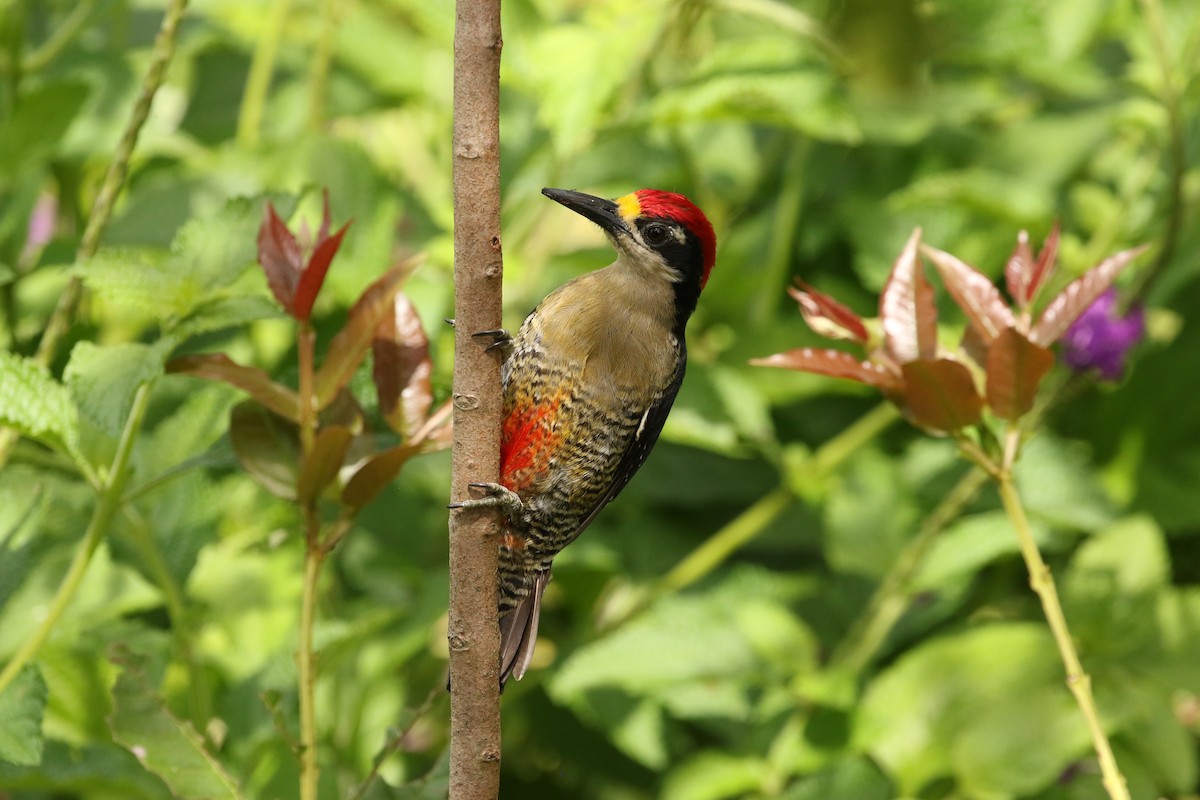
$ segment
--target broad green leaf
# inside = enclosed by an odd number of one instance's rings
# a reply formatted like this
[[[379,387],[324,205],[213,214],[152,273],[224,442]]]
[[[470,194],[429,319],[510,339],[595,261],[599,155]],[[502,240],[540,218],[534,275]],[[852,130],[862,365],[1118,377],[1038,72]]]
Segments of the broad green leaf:
[[[762,788],[769,769],[762,759],[751,756],[735,755],[717,751],[705,751],[691,758],[672,770],[665,782],[661,796],[662,800],[722,800],[753,795]]]
[[[274,495],[286,500],[294,500],[301,453],[298,427],[254,401],[244,401],[233,408],[230,415],[230,438],[235,452],[240,462],[252,478]]]
[[[1084,531],[1092,531],[1105,527],[1112,518],[1111,505],[1099,483],[1085,445],[1066,441],[1046,432],[1034,438],[1023,446],[1014,469],[1017,486],[1029,516],[1056,527]]]
[[[281,317],[279,309],[265,297],[258,295],[235,295],[224,297],[219,297],[199,305],[191,313],[173,332],[180,341],[203,334],[231,328],[240,328],[252,322]]]
[[[147,769],[162,778],[170,786],[174,796],[188,800],[240,800],[243,796],[236,780],[206,747],[203,739],[188,722],[181,721],[170,712],[148,683],[141,661],[127,651],[119,651],[114,660],[124,668],[113,687],[114,709],[108,720],[114,739],[137,757]]]
[[[824,554],[830,568],[842,573],[879,578],[889,570],[911,534],[918,512],[898,464],[875,449],[863,449],[841,470],[839,489],[830,495],[825,506]]]
[[[27,165],[39,162],[61,144],[64,134],[82,108],[89,94],[89,86],[82,82],[69,82],[61,80],[40,82],[36,87],[23,93],[18,102],[10,102],[11,109],[4,125],[0,127],[0,176],[6,177]],[[26,86],[36,86],[31,80]]]
[[[1054,365],[1054,356],[1049,350],[1031,342],[1015,328],[1004,328],[992,342],[988,350],[986,365],[986,392],[988,405],[996,415],[1003,419],[1014,422],[1032,409],[1041,380]]]
[[[878,766],[865,757],[859,756],[839,761],[836,765],[815,775],[804,777],[780,797],[784,800],[839,800],[890,800],[897,796],[891,785]]]
[[[255,231],[257,227],[259,200],[247,198],[236,198],[229,201],[216,213],[192,219],[178,230],[171,244],[171,261],[181,280],[185,278],[196,282],[203,290],[201,297],[209,297],[213,292],[223,290],[253,263],[255,254]]]
[[[76,408],[67,388],[53,379],[48,370],[32,360],[7,352],[0,352],[0,424],[11,427],[24,435],[81,458],[78,454],[78,420]]]
[[[314,387],[318,408],[324,409],[348,383],[369,350],[379,324],[387,314],[393,311],[395,295],[418,261],[410,259],[390,269],[365,289],[350,311],[345,325],[331,340],[324,360],[314,377]]]
[[[913,422],[922,427],[941,432],[951,432],[976,423],[980,418],[984,401],[977,392],[971,372],[961,363],[947,358],[917,360],[902,364],[901,368],[904,379],[903,395],[906,413]]]
[[[27,664],[0,694],[0,719],[3,723],[0,727],[0,759],[17,765],[35,765],[41,762],[44,744],[42,728],[43,716],[47,700],[47,687],[36,665]]]
[[[119,436],[125,424],[137,389],[162,374],[164,361],[171,344],[167,339],[153,345],[130,343],[107,346],[99,346],[89,341],[79,341],[73,349],[64,373],[64,379],[80,411],[102,431],[112,437]]]

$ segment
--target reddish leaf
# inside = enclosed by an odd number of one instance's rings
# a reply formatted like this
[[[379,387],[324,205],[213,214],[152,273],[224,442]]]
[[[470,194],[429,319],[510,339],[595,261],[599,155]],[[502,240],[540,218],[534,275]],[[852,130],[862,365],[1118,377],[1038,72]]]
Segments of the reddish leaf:
[[[260,369],[237,364],[223,354],[203,354],[177,357],[166,364],[167,372],[224,382],[244,391],[272,412],[294,422],[299,421],[299,397],[294,390],[274,382],[266,372]]]
[[[988,277],[951,254],[931,247],[923,247],[922,250],[933,262],[950,294],[966,315],[971,325],[986,343],[990,343],[1004,330],[1013,326],[1015,322],[1012,312],[1004,302],[999,291]]]
[[[937,318],[932,289],[925,277],[918,251],[921,232],[919,228],[913,232],[896,262],[880,297],[880,316],[886,352],[898,363],[902,364],[919,358],[932,359],[936,354],[936,334]]]
[[[376,330],[372,345],[374,360],[373,375],[378,395],[380,411],[390,426],[403,436],[411,436],[426,421],[432,401],[432,362],[429,355],[428,339],[417,311],[405,294],[401,292],[395,295],[392,313],[386,314]]]
[[[296,319],[303,322],[309,319],[313,305],[325,279],[329,267],[334,256],[339,248],[350,222],[346,222],[331,238],[318,238],[315,249],[306,266],[296,288],[294,303],[294,315]],[[326,229],[323,224],[322,232]]]
[[[298,426],[271,412],[257,402],[247,400],[237,405],[231,410],[230,439],[236,456],[249,475],[271,493],[286,500],[296,499],[297,465],[301,454]]]
[[[1006,285],[1009,295],[1019,308],[1023,309],[1029,305],[1031,295],[1030,288],[1033,271],[1034,259],[1029,243],[1028,233],[1023,230],[1018,233],[1018,242],[1006,265],[1005,272]]]
[[[988,348],[988,344],[974,326],[968,325],[964,329],[960,347],[979,367],[983,368],[986,363]]]
[[[1047,305],[1028,337],[1033,343],[1044,346],[1052,345],[1088,307],[1106,290],[1125,267],[1146,250],[1146,245],[1137,248],[1120,252],[1108,258],[1070,283]]]
[[[954,431],[979,422],[984,401],[978,394],[970,371],[960,362],[944,359],[923,359],[903,364],[901,368],[904,380],[904,398],[907,414],[914,423],[929,429],[946,432]]]
[[[1032,303],[1042,286],[1046,284],[1052,275],[1055,268],[1060,238],[1060,227],[1056,221],[1047,237],[1034,265],[1028,288],[1028,294],[1025,305]]]
[[[986,362],[986,390],[988,404],[996,415],[1008,421],[1015,421],[1032,409],[1039,383],[1054,364],[1054,357],[1050,350],[1031,342],[1017,330],[1010,328],[1002,332],[990,346]]]
[[[289,314],[293,313],[296,290],[303,268],[301,248],[296,239],[276,213],[272,204],[268,203],[264,220],[260,227],[257,239],[259,263],[263,268],[270,288],[275,298]]]
[[[370,348],[376,330],[385,315],[392,312],[395,295],[416,262],[410,259],[390,269],[368,287],[350,310],[346,324],[332,339],[325,359],[314,377],[314,387],[318,408],[324,408],[349,381]]]
[[[798,302],[802,316],[813,331],[827,338],[852,340],[865,345],[869,339],[868,332],[859,316],[835,299],[816,290],[800,280],[801,290],[790,286],[788,292]]]
[[[801,348],[753,360],[749,363],[758,366],[776,367],[820,374],[832,377],[849,379],[887,391],[901,388],[900,378],[883,367],[873,363],[862,361],[849,353],[826,349]]]
[[[376,454],[365,462],[346,483],[341,495],[342,502],[354,509],[362,508],[393,480],[407,461],[422,450],[419,446],[402,444]]]
[[[312,449],[302,465],[296,483],[296,498],[299,503],[306,504],[314,501],[336,477],[354,437],[354,432],[349,428],[338,425],[326,425],[319,430],[314,440]]]

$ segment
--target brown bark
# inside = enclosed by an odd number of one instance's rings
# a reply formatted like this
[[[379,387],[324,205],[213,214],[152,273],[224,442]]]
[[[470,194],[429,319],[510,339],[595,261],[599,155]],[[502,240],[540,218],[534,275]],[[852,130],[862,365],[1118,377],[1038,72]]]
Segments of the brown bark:
[[[469,482],[493,482],[498,479],[501,405],[498,359],[471,334],[500,327],[502,263],[500,231],[499,126],[500,0],[457,0],[456,11],[454,86],[454,187],[455,311],[454,426],[452,498],[467,498]],[[499,634],[497,622],[497,519],[492,510],[457,510],[450,515],[450,601],[448,630],[451,684],[451,756],[449,797],[453,800],[493,800],[498,796],[500,763],[499,666]]]

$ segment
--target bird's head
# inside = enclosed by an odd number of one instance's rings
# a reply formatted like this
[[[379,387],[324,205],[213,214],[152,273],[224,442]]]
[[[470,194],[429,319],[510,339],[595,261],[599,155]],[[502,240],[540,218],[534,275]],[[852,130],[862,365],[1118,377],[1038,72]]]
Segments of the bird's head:
[[[642,189],[613,200],[606,199],[570,190],[545,188],[543,194],[598,224],[608,235],[618,251],[618,259],[652,279],[663,279],[674,285],[676,304],[684,319],[691,314],[715,264],[716,240],[712,226],[702,211],[683,195],[654,189]]]

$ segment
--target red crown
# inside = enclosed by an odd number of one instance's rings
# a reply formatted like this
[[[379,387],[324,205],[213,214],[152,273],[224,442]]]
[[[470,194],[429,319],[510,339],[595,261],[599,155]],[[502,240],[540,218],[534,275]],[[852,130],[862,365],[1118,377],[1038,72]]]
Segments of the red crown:
[[[635,193],[640,205],[640,214],[666,218],[682,224],[696,236],[700,243],[703,259],[702,288],[706,284],[715,262],[716,252],[716,237],[711,224],[702,211],[683,195],[676,193],[651,189],[642,189]]]

